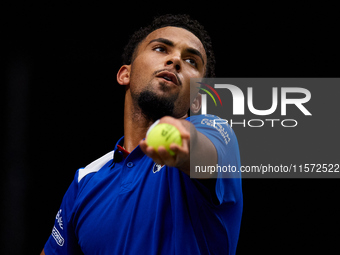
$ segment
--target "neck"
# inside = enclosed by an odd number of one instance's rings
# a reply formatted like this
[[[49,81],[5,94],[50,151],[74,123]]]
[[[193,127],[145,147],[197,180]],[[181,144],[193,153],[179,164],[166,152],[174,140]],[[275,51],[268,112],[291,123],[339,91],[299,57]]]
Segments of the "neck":
[[[140,141],[145,138],[148,129],[154,122],[146,118],[142,113],[140,109],[137,105],[133,103],[131,97],[128,95],[130,91],[126,91],[124,111],[124,147],[129,153],[133,150],[138,146]]]

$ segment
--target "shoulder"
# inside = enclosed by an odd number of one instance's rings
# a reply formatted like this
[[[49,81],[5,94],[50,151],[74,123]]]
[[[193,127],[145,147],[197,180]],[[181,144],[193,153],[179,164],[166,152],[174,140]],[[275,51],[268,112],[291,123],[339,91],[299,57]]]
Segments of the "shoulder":
[[[97,172],[108,162],[112,159],[113,159],[114,151],[110,151],[110,152],[97,159],[89,164],[84,168],[80,168],[78,171],[78,175],[77,180],[78,183],[87,175],[91,173]]]

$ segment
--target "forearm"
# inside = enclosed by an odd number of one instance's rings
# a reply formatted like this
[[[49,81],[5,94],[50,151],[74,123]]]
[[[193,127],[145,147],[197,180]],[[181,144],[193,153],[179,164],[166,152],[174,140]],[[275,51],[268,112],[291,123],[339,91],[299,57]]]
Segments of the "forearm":
[[[191,122],[183,120],[180,120],[187,131],[190,132],[190,136],[189,155],[188,159],[181,165],[177,166],[179,169],[189,175],[190,175],[190,168],[194,170],[196,166],[215,166],[217,163],[217,152],[215,147],[211,141],[203,134],[197,130]],[[214,178],[216,174],[211,174],[208,172],[204,173],[200,173],[200,177],[205,179],[210,178]]]

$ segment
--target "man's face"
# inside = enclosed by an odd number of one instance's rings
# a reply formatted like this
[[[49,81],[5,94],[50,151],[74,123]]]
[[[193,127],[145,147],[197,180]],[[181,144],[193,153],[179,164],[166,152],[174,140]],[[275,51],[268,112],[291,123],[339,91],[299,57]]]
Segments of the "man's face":
[[[163,103],[173,105],[173,109],[172,113],[166,112],[165,115],[171,115],[177,118],[184,116],[187,112],[193,99],[190,99],[190,78],[199,78],[204,76],[206,64],[206,54],[203,46],[200,40],[193,34],[186,29],[175,27],[165,27],[156,30],[149,34],[140,44],[137,49],[133,63],[131,64],[130,85],[130,92],[133,100],[142,100],[150,94],[153,94],[149,102],[144,103],[150,105],[153,101],[158,100],[160,104],[152,106],[155,108]]]

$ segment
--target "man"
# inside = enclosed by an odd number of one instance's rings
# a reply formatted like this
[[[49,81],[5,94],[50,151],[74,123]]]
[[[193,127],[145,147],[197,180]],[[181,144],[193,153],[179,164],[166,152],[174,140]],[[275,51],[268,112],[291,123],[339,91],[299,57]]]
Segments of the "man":
[[[240,166],[239,150],[236,137],[230,127],[225,125],[218,129],[209,124],[216,117],[199,115],[188,118],[188,108],[194,113],[199,113],[201,101],[199,93],[190,93],[190,79],[214,76],[214,58],[209,37],[199,23],[190,19],[187,15],[165,15],[155,19],[151,25],[138,31],[133,35],[124,52],[124,64],[117,73],[117,83],[126,87],[124,113],[124,136],[117,142],[115,149],[87,166],[77,171],[75,178],[64,197],[56,218],[52,233],[41,254],[211,254],[235,254],[239,233],[243,202],[240,178],[217,178],[221,176],[207,174],[200,179],[190,179],[190,165],[230,165]],[[144,139],[149,128],[158,118],[160,123],[170,123],[179,129],[183,142],[182,146],[172,144],[170,148],[176,153],[173,157],[163,146],[156,150],[147,145]],[[221,128],[229,134],[228,142],[221,134]],[[196,161],[190,162],[190,157]]]

